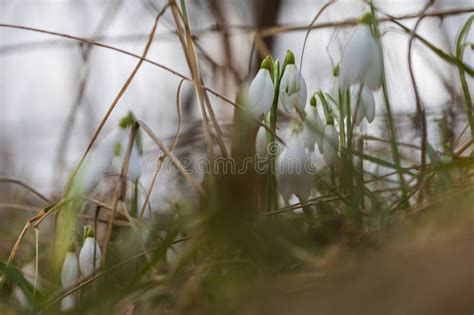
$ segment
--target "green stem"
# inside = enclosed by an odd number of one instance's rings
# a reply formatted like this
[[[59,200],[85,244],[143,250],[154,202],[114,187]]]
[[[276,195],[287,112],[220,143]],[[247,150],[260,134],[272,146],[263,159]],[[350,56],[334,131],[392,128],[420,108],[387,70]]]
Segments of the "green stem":
[[[341,148],[345,146],[346,139],[345,138],[345,134],[344,119],[343,114],[344,108],[343,110],[344,103],[343,105],[344,100],[343,99],[343,95],[341,90],[339,87],[338,92],[338,96],[339,100],[338,104],[339,110],[339,126],[340,130],[339,131]]]
[[[277,120],[277,114],[279,94],[279,89],[281,78],[283,74],[285,65],[283,67],[281,75],[280,76],[279,69],[279,64],[278,59],[275,63],[274,71],[275,85],[275,91],[272,105],[270,113],[270,129],[272,130],[272,134],[270,136],[270,142],[273,146],[275,143],[275,139]],[[272,212],[276,210],[278,206],[277,184],[276,177],[276,155],[274,150],[270,150],[269,154],[270,174],[269,172],[270,182],[270,186],[269,184],[270,192],[269,191],[270,196],[269,201],[270,205],[270,209]]]
[[[136,218],[138,213],[138,179],[137,179],[132,182],[132,188],[131,207],[131,216]]]
[[[383,96],[387,119],[387,122],[390,136],[391,144],[392,157],[397,168],[399,175],[400,184],[402,192],[402,203],[405,208],[408,208],[409,204],[407,196],[407,186],[401,167],[400,156],[398,147],[397,142],[397,138],[393,122],[393,118],[391,106],[388,94],[388,91],[384,66],[383,48],[381,44],[380,37],[380,32],[377,21],[373,24],[374,26],[374,31],[380,51],[381,56],[382,68],[382,82]],[[371,12],[375,18],[375,8],[372,0],[370,2]]]
[[[474,118],[472,108],[472,100],[470,94],[469,87],[465,76],[465,72],[463,68],[458,67],[459,76],[461,84],[463,94],[464,98],[464,105],[467,117],[468,123],[470,128],[472,141],[474,141]],[[465,47],[464,43],[467,35],[468,34],[474,20],[474,15],[471,15],[461,29],[461,30],[456,41],[456,49],[455,54],[456,58],[462,62]]]

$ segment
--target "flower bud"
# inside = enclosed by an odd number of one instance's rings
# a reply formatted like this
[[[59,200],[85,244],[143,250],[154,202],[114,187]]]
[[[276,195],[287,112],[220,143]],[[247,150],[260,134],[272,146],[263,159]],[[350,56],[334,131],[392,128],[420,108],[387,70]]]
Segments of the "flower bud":
[[[61,273],[61,283],[63,288],[66,288],[72,285],[78,280],[79,276],[79,267],[73,246],[67,253],[64,261]],[[76,304],[76,299],[77,299],[76,295],[73,293],[61,299],[61,311],[68,311],[74,308]]]
[[[296,195],[301,200],[307,200],[314,185],[314,177],[313,166],[311,163],[309,152],[304,147],[300,134],[293,134],[288,141],[287,146],[277,158],[277,178],[280,191],[285,199],[289,199],[292,194]]]
[[[251,83],[248,94],[249,104],[249,109],[252,114],[257,117],[269,111],[272,105],[275,92],[274,86],[271,75],[271,62],[268,56],[262,63],[262,67],[257,74]]]
[[[259,127],[256,138],[255,147],[255,151],[258,157],[261,158],[266,158],[268,155],[267,149],[268,145],[267,134],[267,130],[263,127]]]
[[[74,195],[81,195],[87,193],[98,184],[104,175],[105,172],[109,169],[118,146],[123,142],[124,137],[126,137],[126,132],[122,129],[116,129],[102,140],[88,155],[79,169],[75,177],[73,185],[71,190]]]
[[[311,103],[305,107],[306,118],[304,122],[303,131],[301,135],[302,140],[306,148],[307,148],[312,152],[315,148],[315,144],[317,143],[319,148],[323,147],[322,146],[322,142],[324,130],[324,125],[320,116],[318,109],[314,104],[314,107]],[[316,101],[313,95],[312,100]]]
[[[299,71],[294,64],[287,66],[280,83],[280,91],[279,100],[282,105],[287,112],[291,112],[294,108],[298,108],[299,112],[303,112],[306,104],[307,92],[306,82],[305,82],[304,78],[300,75]]]
[[[80,270],[83,276],[86,277],[90,275],[96,271],[100,266],[102,253],[100,248],[94,236],[94,233],[91,227],[87,226],[89,227],[85,227],[85,239],[79,255],[79,264]]]
[[[35,264],[34,262],[30,262],[22,267],[21,271],[25,280],[31,285],[34,286],[35,284]],[[13,294],[22,309],[29,309],[31,305],[29,300],[27,296],[20,287],[16,286],[15,286],[13,290]],[[35,289],[38,290],[38,288]]]
[[[339,143],[339,136],[335,128],[334,124],[327,124],[324,131],[323,148],[323,155],[325,160],[328,165],[333,165],[336,160],[338,155]]]
[[[359,24],[346,46],[343,53],[340,65],[340,74],[342,87],[344,88],[357,83],[362,83],[367,85],[372,90],[376,90],[380,88],[382,81],[382,76],[383,68],[381,51],[377,42],[374,38],[371,32],[370,26],[366,24]]]

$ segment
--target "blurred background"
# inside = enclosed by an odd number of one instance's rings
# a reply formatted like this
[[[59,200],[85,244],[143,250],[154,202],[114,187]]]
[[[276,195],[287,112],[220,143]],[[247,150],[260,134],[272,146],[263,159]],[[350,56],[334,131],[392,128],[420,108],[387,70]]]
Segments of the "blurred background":
[[[0,143],[0,174],[20,178],[48,195],[59,196],[71,170],[78,162],[96,128],[135,65],[136,59],[119,52],[48,34],[6,27],[6,24],[30,27],[89,39],[140,55],[144,47],[156,14],[168,1],[148,0],[118,1],[89,0],[36,0],[0,0]],[[239,86],[248,82],[256,72],[259,58],[269,51],[276,58],[282,59],[287,49],[292,49],[299,61],[307,26],[325,2],[316,0],[196,0],[187,2],[191,28],[195,36],[205,84],[233,101]],[[161,140],[168,144],[174,134],[177,122],[176,93],[180,77],[145,62],[107,122],[99,140],[112,130],[120,117],[130,110],[149,125]],[[438,119],[446,112],[456,134],[464,125],[465,117],[460,96],[460,90],[455,68],[440,60],[425,47],[414,42],[414,70],[421,97],[427,111],[430,143],[438,147]],[[382,27],[389,89],[402,141],[416,143],[420,141],[414,123],[415,104],[412,86],[408,76],[407,49],[409,37],[393,24],[383,22]],[[332,27],[313,29],[308,38],[302,70],[310,94],[319,89],[327,90],[331,87],[332,68],[340,59],[342,49],[353,28]],[[173,18],[169,10],[160,21],[148,58],[189,77],[189,71],[175,29]],[[191,84],[185,83],[181,95],[183,110],[183,132],[176,150],[177,156],[195,158],[206,151],[202,137],[199,108]],[[445,16],[424,18],[417,32],[445,51],[452,52],[456,34],[469,14],[454,14]],[[358,17],[369,8],[361,1],[338,1],[322,14],[317,23],[336,22]],[[375,1],[380,10],[398,17],[420,13],[426,1]],[[232,120],[233,107],[211,95],[211,103],[225,130]],[[146,138],[143,181],[146,186],[153,171],[152,166],[159,152],[150,140]],[[175,172],[168,170],[159,176],[168,185],[158,185],[152,197],[156,203],[173,191]],[[471,1],[439,0],[428,11],[438,12],[474,7]],[[263,39],[265,44],[253,49],[256,29],[269,31]],[[366,131],[370,134],[381,134],[385,128],[381,118]],[[464,60],[468,64],[473,65],[473,50],[466,49]],[[377,115],[383,117],[380,94],[377,99]],[[411,29],[417,19],[403,19],[403,23]],[[8,184],[0,184],[0,191],[6,192]],[[271,28],[274,26],[289,26],[290,30]]]
[[[250,224],[242,214],[250,194],[242,193],[259,185],[224,176],[208,190],[218,196],[208,204],[170,163],[161,171],[151,195],[149,208],[156,212],[177,211],[176,222],[164,215],[143,225],[145,233],[136,235],[125,225],[114,228],[112,261],[126,262],[101,284],[108,290],[93,291],[81,308],[96,306],[107,314],[116,301],[125,302],[133,294],[137,300],[151,298],[140,307],[143,314],[155,313],[157,303],[165,311],[171,305],[176,306],[174,314],[210,313],[208,307],[215,307],[216,315],[239,304],[241,314],[280,314],[313,313],[316,308],[328,314],[366,314],[366,306],[371,305],[374,314],[446,314],[472,309],[473,216],[472,211],[472,159],[466,156],[472,151],[457,68],[442,60],[424,45],[415,40],[413,47],[413,70],[422,103],[426,109],[429,148],[442,152],[439,156],[453,159],[445,164],[430,159],[427,199],[401,211],[387,213],[387,221],[380,225],[375,221],[354,230],[350,220],[338,220],[345,215],[338,192],[334,208],[328,199],[314,200],[321,223],[316,235],[291,211],[302,206],[298,204],[280,209],[289,215],[271,216],[276,220],[254,220]],[[5,261],[20,230],[30,216],[63,197],[65,185],[107,111],[134,69],[142,53],[158,12],[167,4],[169,0],[0,0],[0,262]],[[303,46],[308,26],[328,0],[186,0],[186,7],[204,84],[215,92],[209,93],[210,103],[222,128],[225,144],[231,149],[234,108],[219,95],[233,101],[241,88],[245,88],[257,72],[261,60],[268,54],[283,59],[288,48],[295,53],[298,65],[303,56]],[[178,123],[177,94],[182,78],[191,76],[171,11],[167,10],[159,22],[147,59],[154,63],[144,62],[99,135],[99,142],[116,128],[120,119],[129,111],[146,123],[167,147],[174,139]],[[385,57],[385,68],[403,166],[420,166],[421,131],[408,64],[409,35],[384,17],[390,15],[412,30],[428,1],[373,1],[378,9]],[[307,39],[301,71],[306,81],[309,96],[318,90],[329,91],[333,84],[333,69],[354,29],[355,20],[369,9],[366,2],[339,0],[330,5],[318,19]],[[446,53],[453,53],[458,32],[474,10],[473,1],[433,1],[416,32]],[[198,100],[193,85],[185,80],[180,93],[182,128],[174,154],[181,160],[195,161],[207,155]],[[391,159],[389,140],[381,90],[375,93],[377,117],[373,123],[356,131],[379,139],[366,139],[367,152],[383,161]],[[146,259],[128,264],[128,259],[140,250],[141,237],[152,240],[146,245],[156,251],[155,242],[168,247],[152,255],[155,263],[164,255],[168,265],[158,267],[157,277],[146,274],[130,289],[128,279]],[[382,181],[376,202],[370,200],[373,217],[399,207],[397,175]],[[197,253],[190,272],[175,283],[159,277],[175,267],[167,253],[175,244],[184,252],[182,262]],[[148,136],[144,136],[141,186],[149,187],[161,151]],[[39,241],[40,270],[45,274],[55,223],[47,219]],[[15,262],[20,266],[31,259],[36,245],[30,230]],[[368,172],[373,178],[389,170],[366,160]],[[474,68],[474,49],[465,48],[464,62]],[[283,136],[290,116],[282,113],[278,126]],[[92,210],[92,204],[80,214],[83,221],[93,221]],[[203,210],[191,220],[178,211]],[[104,201],[116,186],[109,184],[107,193],[93,191]],[[206,189],[204,174],[193,173]],[[470,31],[466,43],[474,44],[474,31]],[[470,92],[474,91],[474,81],[467,75]],[[205,285],[195,291],[195,279]],[[465,150],[458,154],[449,154],[461,147]],[[100,182],[104,189],[112,180]],[[189,247],[180,247],[189,238]],[[146,289],[151,282],[156,291]],[[76,230],[82,233],[82,225],[78,224]],[[169,224],[171,232],[161,226]],[[103,304],[103,295],[110,298]]]

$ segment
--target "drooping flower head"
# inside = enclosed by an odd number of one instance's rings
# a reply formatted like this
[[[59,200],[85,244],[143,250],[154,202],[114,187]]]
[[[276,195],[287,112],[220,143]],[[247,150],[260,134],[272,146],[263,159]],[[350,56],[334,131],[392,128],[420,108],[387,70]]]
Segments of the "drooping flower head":
[[[324,130],[324,125],[317,107],[317,101],[315,96],[311,96],[310,103],[306,105],[305,110],[305,118],[303,126],[303,130],[301,136],[305,147],[312,151],[315,149],[316,142],[318,146],[321,149]]]
[[[335,127],[333,118],[331,112],[327,116],[325,130],[324,128],[323,146],[322,153],[324,157],[325,162],[329,165],[333,165],[336,160],[337,160],[339,147],[339,135]]]
[[[382,82],[383,62],[381,50],[377,41],[373,36],[370,24],[373,18],[370,12],[361,18],[359,23],[356,27],[355,31],[343,51],[341,62],[340,75],[342,87],[345,88],[357,83],[365,84],[372,90],[376,90],[380,88]]]
[[[365,117],[370,124],[374,120],[375,116],[375,100],[372,92],[365,86],[356,86],[352,88],[351,95],[351,112],[353,120],[354,125],[359,126]],[[360,94],[360,100],[358,100],[359,92]]]
[[[78,280],[79,276],[79,266],[73,245],[72,244],[68,251],[64,260],[61,272],[61,284],[64,289],[74,284]],[[61,311],[69,311],[75,307],[76,303],[77,296],[73,293],[61,299]]]
[[[248,94],[249,96],[249,109],[252,114],[257,117],[269,111],[272,105],[275,92],[271,73],[273,65],[271,57],[267,56],[262,62],[261,67],[257,74],[251,83]]]
[[[291,195],[295,195],[302,200],[307,200],[309,196],[314,183],[314,177],[313,166],[311,163],[309,151],[305,148],[301,138],[301,134],[293,133],[287,143],[287,147],[282,151],[277,160],[277,177],[280,191],[285,199],[289,199]]]
[[[280,102],[284,108],[287,112],[291,112],[295,108],[301,112],[303,112],[305,107],[306,102],[307,92],[306,83],[304,79],[301,75],[299,70],[295,64],[295,58],[293,53],[289,50],[285,58],[284,68],[284,72],[281,79],[279,89],[279,98]]]
[[[84,228],[84,242],[79,255],[79,264],[80,270],[83,276],[86,277],[90,275],[100,267],[102,255],[100,247],[95,237],[94,231],[89,225]]]
[[[77,196],[85,194],[89,192],[100,182],[106,171],[110,168],[113,163],[120,172],[128,145],[130,129],[135,122],[135,116],[130,112],[120,120],[118,128],[115,129],[93,148],[87,156],[77,172],[70,190],[71,194]],[[140,156],[142,152],[141,137],[140,132],[138,129],[134,142],[130,158],[128,171],[127,175],[133,179],[137,179],[141,174],[141,165]],[[115,165],[114,157],[118,157],[118,161]]]

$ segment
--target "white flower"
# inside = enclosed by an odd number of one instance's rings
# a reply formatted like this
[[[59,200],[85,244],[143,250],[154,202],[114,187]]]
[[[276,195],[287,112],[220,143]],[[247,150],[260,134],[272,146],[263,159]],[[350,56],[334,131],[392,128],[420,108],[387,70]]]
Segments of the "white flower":
[[[357,83],[364,83],[372,90],[376,90],[381,87],[382,79],[382,72],[383,68],[381,52],[380,48],[377,43],[372,34],[369,26],[365,24],[361,24],[356,27],[355,32],[347,44],[342,55],[340,71],[341,83],[343,87],[347,87],[350,85]]]
[[[287,112],[291,112],[295,107],[302,112],[305,107],[307,95],[307,89],[305,79],[300,75],[299,71],[294,64],[288,64],[286,68],[280,83],[279,100],[282,105]]]
[[[63,288],[67,288],[75,283],[79,277],[79,267],[78,263],[77,258],[74,251],[68,251],[64,260],[62,269],[61,274],[61,283]],[[76,294],[72,294],[65,297],[61,300],[61,311],[66,311],[70,310],[74,308],[76,304]]]
[[[364,86],[361,97],[364,105],[365,116],[368,122],[370,123],[374,121],[376,111],[375,104],[375,100],[372,92],[368,88]]]
[[[184,248],[184,242],[179,242],[175,244],[174,244],[167,249],[166,256],[166,260],[168,264],[168,265],[173,266],[178,262],[179,255],[180,255]],[[178,234],[176,238],[177,239],[183,238],[181,234]]]
[[[303,130],[301,135],[303,143],[304,143],[305,147],[312,151],[315,149],[315,143],[317,143],[319,148],[322,148],[322,142],[324,130],[324,125],[318,111],[317,107],[310,104],[307,104],[305,108],[306,117],[304,123]]]
[[[337,158],[338,151],[339,145],[339,136],[333,124],[327,124],[324,131],[323,148],[323,155],[325,160],[328,165],[332,165],[335,161]]]
[[[96,240],[93,236],[88,236],[85,240],[80,252],[79,257],[79,262],[80,270],[83,276],[86,277],[90,275],[100,267],[101,260],[102,254],[99,245]]]
[[[346,116],[346,112],[347,110],[343,101],[343,105],[341,109],[341,110],[340,110],[338,102],[339,102],[339,98],[340,82],[339,77],[334,77],[332,81],[332,82],[329,94],[332,98],[332,99],[328,98],[328,103],[330,106],[336,120],[339,121],[340,117],[340,112],[342,111],[342,118],[343,120]],[[346,95],[342,95],[343,99]],[[343,91],[340,92],[344,93]]]
[[[281,91],[289,95],[295,94],[295,93],[299,92],[301,87],[300,82],[301,84],[299,71],[295,64],[287,64],[284,73],[281,79],[280,86],[280,91]]]
[[[65,288],[69,286],[70,286],[76,282],[79,276],[79,267],[76,255],[74,251],[68,251],[64,260],[61,273],[61,283],[64,289]]]
[[[254,116],[259,116],[269,111],[272,105],[275,91],[270,71],[265,68],[261,68],[258,72],[256,76],[251,83],[248,94],[249,94],[249,102],[250,110]]]
[[[353,118],[353,122],[355,126],[359,126],[365,116],[367,120],[370,124],[374,120],[375,116],[375,100],[372,92],[364,85],[361,92],[360,101],[357,107],[357,97],[360,90],[360,86],[357,86],[352,89],[351,94],[351,114]],[[356,108],[359,110],[355,114]]]
[[[71,310],[75,308],[76,304],[76,297],[74,294],[70,294],[62,299],[61,302],[60,309],[62,312],[66,312]]]
[[[136,142],[135,142],[132,148],[130,155],[128,167],[128,172],[127,176],[132,180],[137,180],[141,175],[142,170],[141,165],[141,160],[140,156]],[[113,162],[114,168],[117,172],[121,172],[122,167],[124,162],[127,151],[129,140],[128,134],[122,141],[119,148],[119,152],[115,151],[116,156],[118,152],[118,158]]]
[[[21,270],[24,278],[30,285],[34,286],[35,284],[35,266],[34,261],[23,266]],[[20,306],[24,309],[28,309],[30,306],[29,300],[28,298],[20,287],[16,286],[15,285],[13,292],[14,295]],[[35,289],[38,290],[38,287]]]
[[[268,156],[267,148],[268,146],[267,134],[267,130],[263,127],[259,127],[256,137],[255,148],[256,153],[260,158],[264,158]]]
[[[292,135],[289,140],[286,147],[279,156],[277,160],[277,177],[280,190],[285,199],[289,199],[292,194],[296,195],[301,200],[307,200],[308,198],[314,183],[314,177],[313,166],[311,163],[309,151],[304,146],[300,135]]]
[[[76,175],[74,185],[72,190],[74,194],[81,195],[90,191],[95,186],[96,186],[109,168],[112,162],[117,145],[121,143],[126,135],[125,130],[120,128],[115,130],[101,141],[88,155],[79,169]]]

